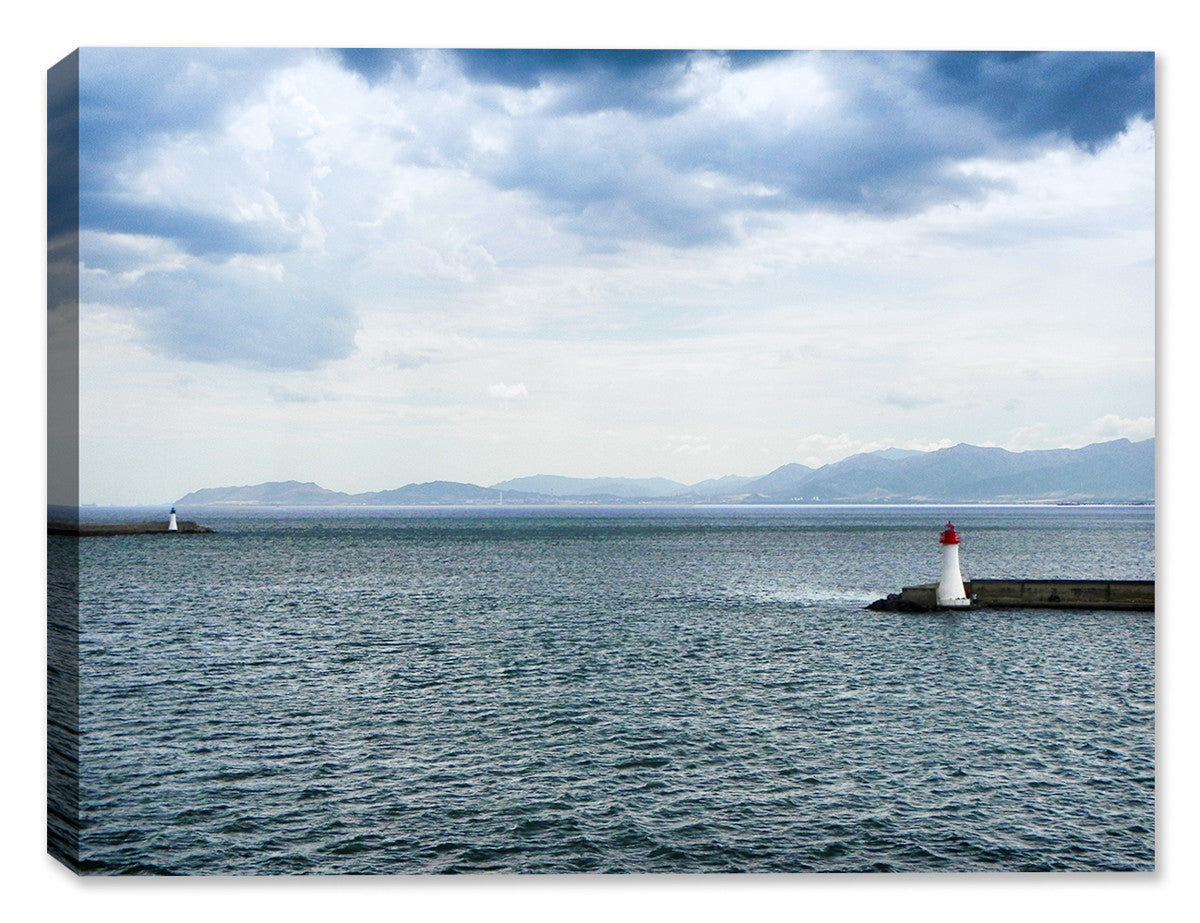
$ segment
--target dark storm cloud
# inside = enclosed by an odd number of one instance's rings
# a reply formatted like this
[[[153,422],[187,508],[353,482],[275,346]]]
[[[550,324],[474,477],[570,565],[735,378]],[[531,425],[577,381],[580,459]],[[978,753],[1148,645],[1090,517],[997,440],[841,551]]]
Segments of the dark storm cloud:
[[[318,267],[326,238],[345,255],[379,243],[373,223],[358,214],[365,198],[388,195],[412,165],[474,182],[520,193],[591,250],[610,250],[637,239],[680,248],[736,241],[737,231],[782,213],[822,211],[898,218],[947,202],[975,201],[995,190],[995,181],[961,169],[972,158],[1021,162],[1067,142],[1094,153],[1124,130],[1131,118],[1154,119],[1154,58],[1147,54],[1068,53],[736,52],[531,50],[416,51],[371,49],[84,49],[80,54],[80,229],[166,239],[196,264],[176,273],[135,272],[116,259],[120,249],[88,244],[83,261],[97,273],[134,279],[123,289],[97,293],[140,310],[148,337],[172,354],[205,361],[303,369],[350,354],[356,320],[348,305],[294,279],[330,273],[326,291],[352,291],[344,265]],[[234,256],[272,257],[289,275],[244,274]],[[280,68],[316,61],[320,66],[274,87],[275,97],[264,90]],[[364,106],[361,81],[330,81],[330,62],[364,79],[377,97]],[[269,101],[275,108],[230,130],[234,117]],[[366,145],[321,144],[327,125],[337,142],[360,131]]]
[[[781,103],[747,114],[717,105],[687,87],[689,67],[718,60],[731,74],[780,63],[780,55],[663,52],[545,52],[459,52],[470,75],[516,87],[552,87],[544,111],[514,122],[514,141],[505,152],[478,163],[485,175],[502,188],[523,188],[535,194],[577,234],[599,238],[650,238],[677,246],[731,239],[729,219],[734,212],[833,211],[890,217],[910,215],[937,204],[978,200],[996,189],[996,181],[962,172],[960,163],[973,158],[1030,159],[1063,139],[1094,152],[1123,131],[1132,118],[1154,119],[1152,54],[1073,53],[794,53],[795,64],[817,68],[830,89],[830,99],[798,119]],[[777,69],[773,75],[780,100],[786,98],[788,71]]]
[[[447,53],[477,87],[500,85],[518,90],[549,89],[535,110],[509,120],[510,144],[502,151],[471,154],[469,123],[445,121],[417,147],[430,165],[445,163],[473,168],[501,189],[526,189],[576,234],[595,240],[654,239],[679,247],[730,239],[732,213],[827,210],[900,217],[940,203],[978,200],[994,189],[989,180],[965,175],[957,165],[968,158],[1023,159],[1060,137],[1093,151],[1122,131],[1131,117],[1154,118],[1153,54],[1089,53],[701,52],[641,49],[461,49]],[[82,222],[84,227],[168,236],[193,255],[264,254],[293,247],[295,235],[160,203],[131,203],[115,187],[119,164],[157,138],[204,130],[259,85],[270,70],[299,59],[303,50],[86,49],[82,61]],[[836,97],[815,116],[795,119],[781,106],[746,115],[716,107],[687,82],[697,64],[718,65],[734,76],[787,62],[819,69]],[[424,51],[358,47],[322,52],[375,85],[388,77],[415,78]],[[777,68],[773,77],[785,92],[788,72]],[[479,104],[494,108],[496,99],[479,96]]]
[[[387,79],[397,65],[406,70],[410,69],[413,53],[407,50],[371,47],[372,48],[349,48],[335,49],[333,53],[343,68],[357,73],[372,85],[379,83]]]
[[[684,51],[623,49],[610,50],[562,49],[459,49],[453,53],[461,60],[464,71],[472,80],[496,82],[525,89],[536,87],[546,77],[578,79],[582,76],[602,73],[614,78],[640,82],[644,80],[646,74],[660,71],[663,67],[686,60],[689,53]]]
[[[923,84],[923,91],[934,100],[973,109],[985,115],[1004,137],[1031,138],[1049,134],[1062,134],[1083,147],[1094,149],[1122,131],[1130,119],[1138,116],[1151,122],[1155,114],[1153,53],[1060,52],[945,52],[930,55],[929,80]]]
[[[797,211],[820,210],[886,215],[909,214],[941,201],[978,199],[992,186],[952,169],[960,158],[979,155],[987,142],[978,136],[977,126],[959,126],[959,131],[931,130],[924,114],[879,105],[878,101],[860,98],[853,100],[855,108],[841,108],[799,129],[787,130],[770,121],[724,126],[719,132],[700,122],[662,146],[662,156],[676,175],[698,170],[712,171],[744,188],[767,187],[769,194],[735,193],[713,203],[718,207]]]
[[[570,78],[601,73],[612,79],[633,83],[644,81],[647,75],[659,80],[664,70],[685,63],[695,52],[684,50],[616,49],[459,49],[453,53],[462,61],[466,73],[475,80],[489,80],[527,89],[534,87],[547,77]],[[786,53],[775,51],[713,52],[722,55],[735,67],[742,67]]]
[[[549,109],[556,114],[595,112],[616,109],[651,115],[665,115],[680,111],[687,103],[678,96],[679,82],[686,75],[688,63],[694,52],[677,50],[623,49],[461,49],[455,52],[468,78],[483,83],[496,83],[529,91],[545,83],[554,83],[562,92]],[[732,69],[746,67],[779,52],[738,51],[720,53]]]
[[[856,58],[879,61],[903,56],[921,60],[917,83],[903,92],[916,91],[934,102],[976,112],[990,121],[1002,136],[1027,138],[1059,132],[1081,145],[1095,146],[1120,133],[1132,117],[1154,118],[1154,54],[1147,52],[990,52],[962,51],[925,53],[820,53],[827,60],[845,63]],[[575,111],[595,111],[611,107],[653,112],[671,99],[696,52],[678,50],[482,49],[454,51],[469,79],[529,90],[549,81],[562,86]],[[704,52],[719,56],[733,71],[748,68],[793,53],[776,51]],[[375,73],[389,65],[394,55],[379,49],[343,51],[351,66],[363,73]],[[871,94],[864,88],[859,102],[867,114]],[[874,102],[887,102],[886,93]]]
[[[667,114],[678,111],[684,103],[673,92],[686,65],[687,53],[675,51],[626,50],[598,51],[571,50],[462,50],[457,53],[467,77],[481,83],[494,83],[529,91],[545,83],[553,83],[559,92],[546,114],[584,113],[618,109],[645,114]]]

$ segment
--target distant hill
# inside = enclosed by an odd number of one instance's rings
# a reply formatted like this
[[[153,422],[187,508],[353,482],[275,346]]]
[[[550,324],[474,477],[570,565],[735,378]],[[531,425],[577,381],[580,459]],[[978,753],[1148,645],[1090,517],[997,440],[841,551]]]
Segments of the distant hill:
[[[176,501],[174,505],[181,507],[212,506],[373,506],[453,505],[483,502],[499,502],[500,491],[462,483],[442,481],[409,485],[391,490],[351,495],[324,489],[314,484],[289,481],[268,483],[244,487],[208,488],[192,492]]]
[[[514,479],[487,487],[439,480],[371,493],[346,494],[295,481],[198,490],[177,500],[175,506],[374,506],[660,502],[664,503],[927,502],[1153,502],[1155,495],[1155,439],[1135,442],[1123,439],[1078,448],[1021,452],[962,444],[931,452],[891,449],[856,455],[816,469],[800,464],[786,464],[761,477],[728,476],[688,485],[666,479],[595,478],[587,479],[542,475]]]
[[[757,478],[731,475],[719,478],[709,479],[691,486],[687,491],[686,496],[694,502],[699,501],[711,501],[738,495],[744,488],[748,484]]]
[[[499,502],[500,492],[496,490],[458,482],[437,481],[419,484],[410,484],[400,488],[379,492],[354,495],[355,504],[385,506],[426,505],[454,505],[483,502]]]
[[[189,493],[174,504],[193,506],[224,505],[232,506],[247,505],[293,505],[297,506],[354,504],[352,495],[327,490],[311,482],[288,481],[284,482],[271,482],[250,486],[215,488],[206,488]]]
[[[564,499],[572,499],[605,497],[628,500],[657,499],[675,496],[689,491],[688,485],[662,478],[639,479],[621,478],[597,478],[585,479],[548,475],[538,475],[514,479],[492,485],[494,490],[515,491]]]
[[[744,490],[771,501],[878,502],[999,502],[1048,500],[1061,501],[1149,501],[1155,497],[1155,451],[1153,439],[1135,443],[1123,439],[1073,450],[1065,449],[1021,452],[962,444],[932,452],[896,454],[890,450],[857,455],[814,470],[788,464],[745,486]]]
[[[814,469],[798,463],[788,463],[760,478],[752,480],[742,486],[739,492],[751,495],[758,499],[769,499],[777,497],[786,497],[790,499],[804,499],[798,489],[814,474]]]

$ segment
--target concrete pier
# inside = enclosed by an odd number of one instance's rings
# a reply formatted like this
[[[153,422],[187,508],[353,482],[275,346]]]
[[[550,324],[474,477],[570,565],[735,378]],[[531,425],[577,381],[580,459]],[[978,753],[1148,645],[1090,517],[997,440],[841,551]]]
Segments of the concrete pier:
[[[169,531],[169,523],[165,521],[137,522],[61,522],[49,521],[48,526],[48,534],[82,537],[103,536],[115,536],[149,534],[182,534],[213,533],[213,530],[191,521],[177,521],[177,529]]]
[[[977,579],[965,584],[966,592],[972,600],[971,608],[1027,608],[1153,611],[1155,607],[1155,581],[1114,580]],[[867,608],[882,611],[927,612],[941,609],[937,601],[937,584],[932,583],[903,588],[899,594],[894,594],[870,604]]]

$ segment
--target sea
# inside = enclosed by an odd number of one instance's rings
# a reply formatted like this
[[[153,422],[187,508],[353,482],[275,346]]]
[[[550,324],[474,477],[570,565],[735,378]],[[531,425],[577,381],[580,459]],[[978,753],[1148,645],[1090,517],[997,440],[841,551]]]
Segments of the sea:
[[[1151,871],[1155,866],[1155,615],[1135,612],[986,609],[917,615],[870,611],[866,604],[908,585],[938,580],[940,530],[953,519],[965,578],[1155,578],[1155,516],[1153,506],[838,506],[688,507],[633,506],[180,510],[214,533],[50,539],[50,566],[78,553],[79,871],[96,875],[177,875]],[[84,509],[84,519],[146,518],[146,510]]]

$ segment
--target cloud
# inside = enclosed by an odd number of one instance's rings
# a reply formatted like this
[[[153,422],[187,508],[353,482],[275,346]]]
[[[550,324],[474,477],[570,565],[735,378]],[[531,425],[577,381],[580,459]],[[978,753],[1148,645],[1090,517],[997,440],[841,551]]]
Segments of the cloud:
[[[81,197],[81,212],[87,216],[86,226],[88,230],[141,235],[172,240],[188,254],[209,258],[241,254],[260,255],[293,249],[299,241],[299,234],[280,227],[275,222],[235,221],[185,207],[150,203],[122,202],[112,197],[94,193]]]
[[[867,442],[851,437],[847,432],[832,436],[821,433],[813,433],[802,438],[795,446],[796,460],[811,467],[817,467],[863,452],[868,452],[890,447],[894,444],[887,441]]]
[[[388,324],[388,317],[367,317],[364,327],[360,332],[360,351],[378,365],[387,369],[413,370],[433,365],[446,365],[465,361],[477,356],[482,349],[480,341],[450,332],[419,327],[398,327]]]
[[[1106,414],[1093,422],[1089,432],[1089,438],[1104,439],[1128,438],[1133,441],[1144,440],[1155,436],[1155,417],[1126,418],[1116,414]]]
[[[885,216],[910,215],[939,203],[978,201],[1004,184],[984,174],[964,172],[959,165],[972,158],[991,157],[1020,161],[1035,156],[1057,137],[1095,149],[1122,132],[1132,118],[1153,119],[1153,57],[1144,55],[1034,53],[1026,56],[854,53],[801,53],[750,58],[706,53],[649,54],[630,63],[600,55],[548,52],[532,61],[527,53],[466,55],[467,74],[485,73],[526,93],[522,117],[502,126],[503,141],[474,162],[496,185],[533,192],[578,235],[612,239],[650,239],[682,247],[733,239],[734,217],[747,212],[845,211]],[[600,75],[611,89],[601,100],[591,88]],[[589,104],[565,105],[564,99],[583,99]],[[788,88],[797,84],[806,90],[795,97]]]
[[[959,440],[945,439],[928,439],[920,438],[900,440],[890,436],[870,440],[851,437],[847,432],[832,436],[821,433],[815,433],[802,438],[796,447],[796,460],[811,467],[820,467],[858,454],[876,452],[892,448],[924,452],[934,451],[954,445]]]
[[[342,66],[355,72],[371,84],[382,82],[388,78],[395,67],[404,66],[411,61],[411,53],[405,50],[372,47],[374,48],[349,48],[335,49],[333,52]]]
[[[1004,137],[1029,139],[1051,134],[1063,135],[1087,149],[1094,150],[1122,132],[1133,118],[1154,121],[1154,54],[1150,53],[1064,52],[944,52],[932,54],[923,91],[933,99],[972,109],[984,115]]]
[[[1153,56],[1099,54],[963,55],[834,52],[534,51],[341,49],[85,49],[81,54],[81,222],[90,298],[136,309],[150,344],[197,361],[305,369],[352,354],[365,305],[384,312],[445,311],[469,301],[462,293],[500,278],[512,291],[557,260],[620,252],[644,242],[681,252],[730,247],[798,216],[869,215],[886,221],[944,204],[978,201],[1014,185],[1011,172],[963,168],[971,162],[1025,163],[1056,142],[1096,150],[1135,117],[1153,118]],[[102,240],[146,240],[144,265]],[[393,362],[411,367],[427,358],[400,347]],[[273,274],[246,271],[247,261],[273,265]],[[893,404],[913,407],[911,398],[893,395]]]
[[[388,365],[401,370],[412,370],[420,368],[436,361],[434,357],[426,353],[414,350],[406,351],[389,351],[382,354],[381,361]]]
[[[312,183],[323,168],[318,153],[307,146],[321,117],[279,77],[280,69],[313,58],[303,52],[187,49],[82,50],[80,225],[83,299],[130,307],[139,319],[146,343],[175,358],[267,368],[311,369],[352,352],[358,323],[352,306],[339,292],[345,281],[322,255],[317,191]]]
[[[119,189],[141,157],[167,140],[202,135],[220,125],[225,115],[262,87],[270,73],[304,59],[309,53],[296,49],[206,48],[88,48],[80,49],[80,192],[94,193]]]
[[[892,391],[885,395],[882,401],[886,404],[899,407],[908,410],[914,410],[936,405],[944,402],[944,398],[934,395],[923,395],[912,393],[903,393]]]
[[[278,404],[311,404],[327,399],[308,392],[301,391],[283,386],[273,386],[269,391],[272,401]]]
[[[527,399],[529,395],[526,385],[523,383],[512,384],[500,383],[489,385],[488,390],[489,395],[495,398],[506,400]]]
[[[519,189],[535,193],[549,212],[562,220],[560,226],[583,237],[618,241],[642,239],[683,247],[729,239],[731,234],[720,200],[724,194],[709,189],[686,171],[677,170],[658,153],[649,150],[636,122],[627,115],[614,115],[602,124],[546,122],[536,131],[522,130],[514,136],[502,156],[480,158],[479,166],[486,176],[501,189]]]
[[[978,201],[1003,182],[958,168],[969,158],[1027,159],[1058,137],[1094,150],[1121,133],[1132,118],[1153,119],[1153,55],[1104,53],[689,52],[673,50],[464,50],[443,52],[363,48],[309,53],[301,49],[86,49],[82,59],[85,88],[81,105],[85,226],[171,236],[196,255],[277,252],[297,245],[297,224],[230,214],[229,200],[202,208],[162,181],[167,170],[204,170],[204,162],[179,149],[155,172],[148,151],[219,130],[257,101],[269,100],[276,121],[256,128],[263,135],[260,151],[212,149],[211,177],[197,176],[210,194],[223,186],[236,193],[239,172],[246,171],[282,205],[283,189],[302,190],[317,128],[298,107],[289,128],[287,104],[306,105],[332,134],[351,117],[376,125],[381,133],[369,144],[390,143],[392,161],[462,168],[504,189],[530,192],[573,233],[598,240],[656,240],[678,248],[734,240],[738,216],[754,212],[848,211],[887,216],[911,214],[939,203]],[[373,109],[349,98],[314,111],[313,93],[290,80],[281,92],[277,74],[324,61],[367,81]]]
[[[600,112],[617,109],[653,115],[674,112],[683,104],[674,95],[689,56],[688,52],[672,50],[619,49],[615,50],[531,49],[465,49],[454,52],[466,75],[473,80],[498,84],[526,91],[546,91],[545,111],[555,114]]]
[[[198,362],[223,363],[273,369],[313,369],[328,361],[343,358],[354,350],[358,321],[354,312],[341,300],[290,275],[280,280],[255,268],[235,265],[209,266],[201,263],[184,272],[152,272],[139,279],[123,300],[136,311],[152,345],[169,355]]]
[[[717,445],[707,436],[692,434],[680,434],[670,436],[667,445],[667,451],[674,454],[693,457],[702,457],[726,453],[729,449],[729,445]]]

